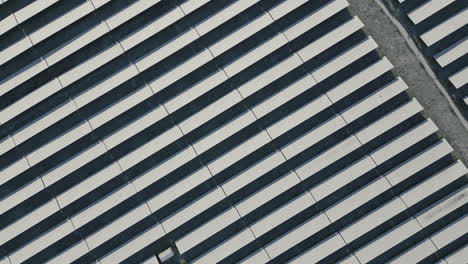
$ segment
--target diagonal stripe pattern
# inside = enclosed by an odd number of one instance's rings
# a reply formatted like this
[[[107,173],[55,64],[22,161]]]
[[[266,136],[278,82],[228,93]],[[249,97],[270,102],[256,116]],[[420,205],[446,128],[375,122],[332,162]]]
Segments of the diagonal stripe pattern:
[[[455,98],[468,105],[468,4],[466,1],[452,0],[445,1],[429,0],[419,0],[415,1],[403,0],[399,0],[397,7],[405,15],[410,33],[414,35],[421,43],[420,47],[422,51],[433,63],[436,73],[440,79],[445,80],[448,84],[449,91]],[[463,112],[466,113],[466,105],[462,105]]]
[[[4,0],[0,6],[0,219],[0,264],[33,263],[352,263],[455,263],[466,256],[467,182],[465,165],[451,156],[453,150],[445,139],[441,139],[432,120],[424,117],[421,105],[406,93],[406,82],[392,73],[392,63],[379,53],[377,43],[363,31],[363,22],[347,13],[347,0],[36,0]],[[431,26],[421,17],[421,33]]]

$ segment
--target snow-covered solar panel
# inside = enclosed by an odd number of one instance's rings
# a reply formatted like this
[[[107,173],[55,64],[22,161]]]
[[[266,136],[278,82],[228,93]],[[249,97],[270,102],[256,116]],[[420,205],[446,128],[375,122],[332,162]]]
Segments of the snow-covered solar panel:
[[[417,0],[411,1],[399,1],[397,8],[408,18],[407,28],[410,34],[414,35],[420,42],[419,46],[427,57],[434,61],[433,66],[438,77],[447,82],[449,91],[452,96],[462,102],[468,100],[468,74],[467,70],[468,60],[468,4],[466,1],[452,0]],[[466,116],[467,107],[462,104],[462,111]]]
[[[0,5],[0,24],[9,26],[0,37],[0,196],[0,263],[287,263],[412,263],[436,260],[459,264],[466,255],[466,219],[468,190],[465,165],[452,157],[450,144],[438,136],[436,124],[424,117],[422,106],[405,92],[408,87],[404,80],[393,75],[391,62],[377,52],[378,44],[362,30],[365,25],[347,11],[347,0],[212,0],[76,0],[48,1],[9,0]],[[458,48],[439,60],[450,64],[464,48]]]

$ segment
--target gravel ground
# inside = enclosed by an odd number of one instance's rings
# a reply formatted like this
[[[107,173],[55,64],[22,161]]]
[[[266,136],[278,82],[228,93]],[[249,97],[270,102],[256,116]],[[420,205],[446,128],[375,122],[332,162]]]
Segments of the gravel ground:
[[[380,47],[379,52],[382,56],[386,56],[391,61],[394,66],[394,72],[397,76],[401,76],[409,86],[408,93],[419,101],[425,110],[424,114],[427,118],[431,118],[439,128],[439,135],[447,139],[454,149],[454,155],[461,160],[468,166],[468,125],[455,106],[442,86],[438,81],[434,74],[422,55],[418,50],[414,42],[406,33],[403,28],[395,18],[391,16],[380,0],[347,0],[350,4],[349,10],[352,15],[358,16],[365,25],[364,31],[374,39]]]

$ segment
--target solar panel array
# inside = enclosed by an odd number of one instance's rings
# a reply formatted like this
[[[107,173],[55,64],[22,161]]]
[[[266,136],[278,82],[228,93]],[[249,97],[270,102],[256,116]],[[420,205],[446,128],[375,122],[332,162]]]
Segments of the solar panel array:
[[[451,156],[452,149],[445,139],[438,138],[436,124],[423,116],[421,104],[406,94],[407,84],[393,75],[390,61],[379,54],[376,42],[364,33],[362,21],[348,13],[346,0],[190,0],[8,0],[0,6],[1,85],[0,144],[0,263],[297,263],[462,263],[467,257],[467,181],[465,165]]]
[[[436,0],[398,0],[400,4],[398,8],[409,17],[410,25],[410,33],[416,35],[421,41],[421,46],[425,55],[435,60],[436,71],[439,77],[448,81],[453,89],[452,95],[468,104],[468,2],[461,0],[446,0],[442,1]]]

